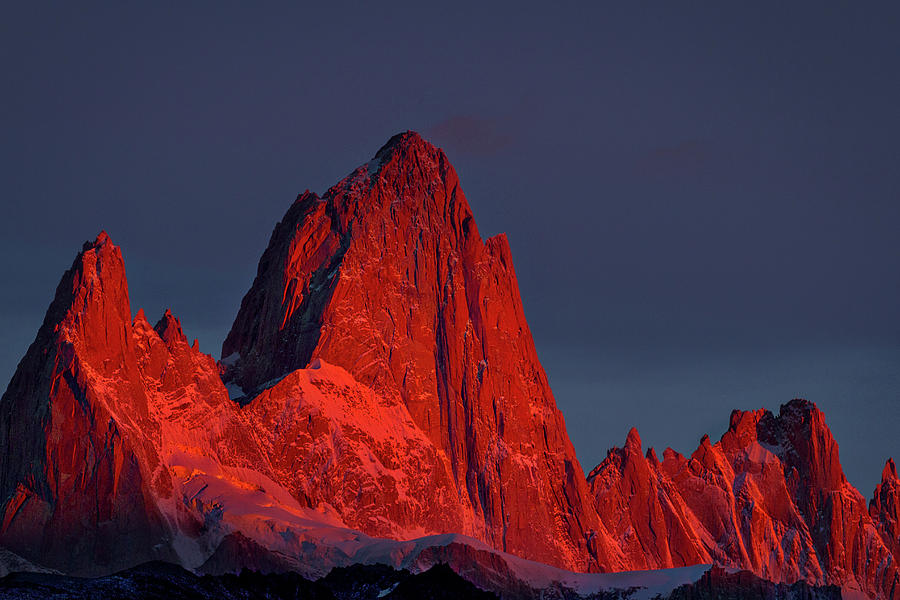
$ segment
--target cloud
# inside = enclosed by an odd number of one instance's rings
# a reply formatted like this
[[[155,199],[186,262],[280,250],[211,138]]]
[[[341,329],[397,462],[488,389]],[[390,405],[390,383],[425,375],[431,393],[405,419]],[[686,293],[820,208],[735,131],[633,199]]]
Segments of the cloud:
[[[486,118],[468,115],[460,115],[450,117],[428,128],[425,133],[427,137],[438,145],[446,147],[452,151],[480,156],[493,155],[508,147],[513,142],[513,137],[501,127],[499,123]]]

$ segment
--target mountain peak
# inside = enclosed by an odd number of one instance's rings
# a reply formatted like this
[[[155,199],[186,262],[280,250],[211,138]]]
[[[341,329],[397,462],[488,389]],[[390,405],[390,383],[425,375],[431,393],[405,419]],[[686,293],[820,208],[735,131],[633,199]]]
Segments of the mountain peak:
[[[105,230],[101,230],[101,231],[96,237],[93,242],[89,240],[84,243],[82,247],[82,253],[108,244],[113,245],[110,237]]]
[[[799,397],[781,406],[777,416],[767,413],[762,416],[757,426],[757,431],[760,441],[775,446],[790,444],[796,452],[805,447],[804,452],[810,452],[820,459],[833,463],[837,453],[837,445],[826,423],[825,415],[814,402]],[[833,450],[834,456],[829,455]]]
[[[785,404],[781,405],[779,412],[779,417],[784,418],[805,420],[815,416],[823,416],[822,413],[814,402],[801,398],[796,398]]]
[[[375,154],[375,158],[387,158],[397,150],[408,150],[413,149],[417,150],[436,151],[437,149],[416,132],[408,129],[407,131],[396,134],[389,139]]]
[[[174,341],[179,341],[187,343],[187,339],[182,329],[180,321],[172,313],[170,309],[166,309],[163,315],[154,327],[156,331],[165,342],[169,345]]]
[[[868,506],[869,516],[873,519],[881,537],[892,553],[895,558],[900,554],[900,482],[898,478],[895,464],[892,458],[888,458],[882,473],[882,480],[876,487]]]
[[[761,421],[772,416],[770,412],[765,409],[760,409],[753,411],[747,411],[735,410],[731,413],[728,432],[726,436],[731,435],[733,440],[742,447],[757,439],[757,429]]]
[[[145,444],[132,445],[129,429],[145,431],[149,428],[148,392],[140,373],[122,253],[104,231],[92,242],[86,242],[68,271],[62,276],[44,322],[0,402],[0,448],[4,449],[4,460],[0,462],[0,522],[0,545],[46,564],[91,574],[137,559],[171,558],[174,554],[155,542],[166,539],[167,528],[142,487],[146,480],[138,465],[142,460],[159,463],[153,447]]]
[[[110,342],[124,334],[117,329],[120,324],[130,325],[132,321],[124,263],[120,248],[114,245],[104,230],[92,241],[86,242],[58,284],[54,300],[46,313],[43,326],[46,330],[46,336],[39,335],[43,344],[49,344],[59,326],[68,342],[79,340],[84,343],[83,350],[104,355],[115,345]]]
[[[406,131],[397,134],[392,137],[378,150],[373,158],[365,167],[365,171],[370,178],[381,170],[386,164],[395,163],[394,172],[399,173],[418,172],[428,178],[433,177],[435,168],[443,179],[452,169],[443,151],[431,144],[414,131]]]
[[[625,450],[638,454],[642,454],[642,442],[636,427],[632,427],[628,432],[625,445]]]
[[[602,547],[602,525],[591,509],[586,480],[572,475],[563,494],[557,475],[582,473],[533,345],[505,237],[485,245],[457,177],[445,153],[409,130],[392,137],[375,156],[325,192],[319,202],[308,195],[293,204],[272,235],[254,281],[223,344],[222,357],[236,357],[223,378],[254,394],[263,393],[269,382],[321,360],[345,369],[359,383],[400,404],[429,442],[449,457],[448,495],[459,499],[460,514],[471,514],[462,532],[527,557],[581,569],[618,567],[620,556]],[[446,516],[438,524],[422,523],[430,531],[445,531]],[[502,457],[495,453],[498,434],[506,447]],[[529,516],[508,521],[518,506]],[[534,464],[534,471],[519,471],[526,464]],[[588,540],[585,530],[601,532]]]
[[[508,242],[502,234],[482,242],[453,168],[442,151],[409,130],[393,137],[377,154],[323,196],[302,193],[276,227],[222,353],[226,390],[213,358],[189,347],[179,320],[168,309],[152,329],[141,309],[131,322],[122,254],[103,230],[78,256],[61,281],[49,314],[0,403],[0,545],[54,568],[106,571],[127,562],[202,556],[222,533],[248,536],[261,552],[278,552],[294,565],[319,569],[313,561],[347,558],[347,530],[408,540],[421,535],[461,534],[513,555],[581,571],[666,568],[715,562],[778,580],[857,585],[872,597],[896,600],[900,581],[894,557],[900,557],[900,487],[894,462],[889,458],[867,515],[863,498],[843,477],[836,444],[816,404],[795,398],[776,415],[766,410],[732,412],[727,433],[715,445],[707,434],[689,459],[667,448],[661,465],[652,447],[643,458],[637,428],[585,480],[526,323]],[[469,561],[505,578],[509,565],[453,535],[459,555],[436,550],[429,559]],[[341,534],[318,539],[321,518],[341,527]]]

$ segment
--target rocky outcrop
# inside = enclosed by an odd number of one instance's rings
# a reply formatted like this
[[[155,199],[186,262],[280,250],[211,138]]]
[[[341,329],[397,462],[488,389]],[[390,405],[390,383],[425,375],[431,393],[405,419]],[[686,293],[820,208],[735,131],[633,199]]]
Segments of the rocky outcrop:
[[[676,588],[669,596],[669,600],[721,600],[725,599],[756,600],[841,600],[842,596],[840,586],[812,586],[803,581],[790,584],[778,584],[761,578],[748,571],[729,572],[721,567],[714,567],[705,573],[699,581]]]
[[[838,446],[825,422],[825,416],[812,402],[796,401],[783,406],[779,416],[765,419],[758,428],[761,442],[771,445],[782,463],[784,475],[791,498],[807,524],[826,583],[855,587],[873,595],[897,597],[900,578],[895,560],[880,538],[867,510],[864,497],[847,481],[840,463]]]
[[[873,497],[869,504],[869,513],[875,524],[884,543],[895,558],[900,556],[900,482],[893,459],[888,459],[883,470],[881,483],[876,487]]]
[[[361,566],[334,570],[326,577],[313,582],[296,573],[260,573],[249,569],[236,574],[198,576],[176,565],[160,562],[152,562],[110,576],[87,579],[43,574],[17,573],[0,581],[0,593],[5,598],[27,599],[64,598],[68,600],[93,600],[97,598],[129,598],[133,599],[188,598],[195,600],[243,600],[247,598],[264,598],[272,600],[294,600],[298,598],[309,600],[418,600],[424,598],[439,600],[490,600],[499,597],[480,589],[458,575],[445,565],[436,565],[425,572],[413,574],[406,570],[396,570],[383,565]]]
[[[238,572],[199,576],[173,564],[152,562],[106,577],[88,579],[41,573],[15,573],[0,580],[0,593],[5,597],[27,599],[59,598],[91,600],[102,597],[152,598],[181,597],[216,600],[254,598],[281,599],[364,600],[475,599],[503,598],[513,600],[625,600],[648,597],[664,600],[841,600],[841,590],[835,586],[815,587],[800,581],[791,585],[773,583],[759,578],[747,571],[731,572],[715,567],[699,575],[699,580],[669,589],[647,588],[641,585],[585,591],[570,588],[557,584],[544,589],[529,588],[513,576],[510,582],[493,580],[484,585],[460,576],[460,566],[436,561],[428,568],[416,573],[382,564],[337,567],[315,581],[294,572],[269,572],[265,565],[260,569],[243,569]]]
[[[265,472],[282,485],[303,505],[312,508],[327,506],[335,511],[348,526],[374,536],[408,539],[439,531],[460,532],[473,520],[472,510],[458,501],[450,462],[414,423],[404,404],[395,398],[385,398],[357,381],[343,369],[316,358],[309,369],[298,369],[258,395],[244,408],[242,416],[247,424],[245,435],[259,447],[266,461]]]
[[[708,549],[716,547],[716,541],[700,523],[662,467],[653,449],[643,454],[640,437],[636,429],[629,431],[624,448],[611,448],[606,459],[591,472],[588,477],[598,513],[603,521],[608,524],[630,567],[634,569],[667,568],[714,562]]]

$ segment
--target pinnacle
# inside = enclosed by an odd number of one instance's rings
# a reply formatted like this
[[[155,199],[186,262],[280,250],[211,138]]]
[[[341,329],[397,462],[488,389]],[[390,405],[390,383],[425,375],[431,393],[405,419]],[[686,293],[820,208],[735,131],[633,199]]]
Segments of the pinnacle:
[[[409,130],[393,135],[379,150],[376,155],[385,150],[400,147],[406,147],[418,145],[428,144],[417,132],[410,130]]]
[[[98,248],[107,244],[107,243],[112,244],[111,238],[110,237],[105,230],[100,230],[102,231],[98,234],[93,242],[87,240],[83,245],[82,252],[86,252],[93,249]]]
[[[627,435],[625,446],[625,450],[631,450],[639,454],[641,454],[642,443],[638,431],[634,426],[629,431]]]
[[[891,479],[896,480],[898,477],[895,462],[894,464],[893,458],[888,458],[884,467],[882,475],[882,482]]]
[[[156,324],[154,328],[163,340],[168,342],[174,339],[178,339],[187,343],[187,339],[182,330],[180,322],[172,313],[170,309],[166,309],[164,314]]]

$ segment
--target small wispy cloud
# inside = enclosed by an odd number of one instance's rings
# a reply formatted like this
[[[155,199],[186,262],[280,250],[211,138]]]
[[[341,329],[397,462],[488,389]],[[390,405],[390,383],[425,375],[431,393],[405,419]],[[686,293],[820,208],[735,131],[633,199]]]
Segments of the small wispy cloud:
[[[504,129],[499,122],[487,118],[469,115],[456,115],[448,118],[428,128],[425,133],[430,140],[453,151],[481,156],[494,154],[509,146],[513,140],[513,136]]]

